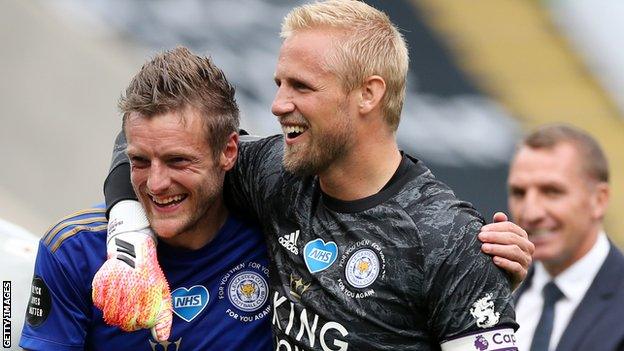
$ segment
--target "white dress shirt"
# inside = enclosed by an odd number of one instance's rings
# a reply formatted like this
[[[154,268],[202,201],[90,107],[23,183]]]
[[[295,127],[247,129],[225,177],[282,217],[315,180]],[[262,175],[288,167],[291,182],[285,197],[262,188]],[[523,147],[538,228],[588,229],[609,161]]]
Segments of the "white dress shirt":
[[[555,283],[564,295],[555,305],[555,317],[550,342],[549,351],[555,349],[575,310],[581,301],[607,257],[610,247],[606,234],[602,231],[598,236],[596,242],[589,252],[564,271],[554,278]],[[531,285],[521,296],[516,306],[516,320],[520,326],[516,334],[518,342],[518,351],[529,351],[533,336],[541,315],[543,306],[542,289],[552,278],[539,261],[534,263],[534,272]]]

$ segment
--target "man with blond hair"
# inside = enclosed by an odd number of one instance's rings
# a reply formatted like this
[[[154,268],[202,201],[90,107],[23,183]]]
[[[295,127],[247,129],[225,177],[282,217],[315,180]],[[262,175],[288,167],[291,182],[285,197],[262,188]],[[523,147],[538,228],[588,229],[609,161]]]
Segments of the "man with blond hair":
[[[460,350],[489,348],[515,350],[515,324],[510,297],[511,289],[506,276],[481,249],[477,234],[490,243],[484,250],[494,255],[497,264],[521,279],[529,262],[532,246],[520,228],[506,221],[482,227],[485,220],[466,202],[459,201],[448,187],[434,177],[422,162],[400,151],[396,142],[408,66],[408,53],[403,38],[385,14],[359,1],[323,1],[295,8],[285,17],[281,35],[283,39],[275,74],[277,89],[272,109],[282,127],[283,134],[240,145],[238,163],[226,178],[225,198],[231,209],[257,219],[267,237],[271,262],[271,292],[273,332],[276,350]],[[117,165],[106,182],[107,204],[134,197],[121,190],[127,181],[118,176],[124,171]],[[112,207],[111,220],[124,225],[123,237],[143,228],[132,220],[141,210],[117,211]],[[118,272],[111,259],[100,272]]]

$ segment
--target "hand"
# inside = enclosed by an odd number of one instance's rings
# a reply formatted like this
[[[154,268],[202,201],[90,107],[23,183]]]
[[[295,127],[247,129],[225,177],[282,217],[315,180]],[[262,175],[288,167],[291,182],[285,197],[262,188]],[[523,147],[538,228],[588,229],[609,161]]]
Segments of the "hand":
[[[517,288],[527,275],[528,269],[532,262],[532,258],[535,248],[534,244],[529,241],[527,233],[517,225],[509,221],[506,215],[501,212],[497,212],[493,217],[493,222],[482,227],[478,237],[483,242],[482,251],[492,256],[495,264],[506,271],[510,275],[513,291]]]
[[[151,328],[153,338],[157,341],[163,341],[169,338],[172,320],[172,310],[170,288],[157,260],[156,247],[154,235],[147,226],[147,221],[138,221],[140,225],[133,225],[134,218],[116,219],[111,210],[109,225],[107,251],[107,260],[94,276],[92,287],[92,298],[95,306],[102,310],[104,320],[107,324],[116,326],[125,331],[132,331]],[[136,227],[145,227],[140,230]]]

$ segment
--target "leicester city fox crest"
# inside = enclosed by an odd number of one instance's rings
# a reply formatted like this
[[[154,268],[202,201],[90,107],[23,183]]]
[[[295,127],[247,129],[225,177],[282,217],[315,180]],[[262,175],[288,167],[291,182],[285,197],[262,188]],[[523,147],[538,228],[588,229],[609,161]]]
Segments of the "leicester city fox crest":
[[[249,262],[236,265],[225,274],[222,278],[218,289],[217,298],[220,300],[228,300],[231,306],[225,310],[227,316],[236,320],[247,323],[264,318],[270,313],[270,305],[268,301],[269,288],[268,283],[268,268],[256,262]]]
[[[379,260],[374,252],[370,249],[361,249],[353,254],[346,264],[345,271],[345,275],[348,283],[355,288],[364,288],[370,286],[375,281],[379,274],[380,268]]]
[[[268,295],[268,285],[265,279],[257,273],[252,271],[243,271],[233,277],[228,287],[228,295],[230,302],[241,310],[247,312],[251,312],[256,310],[262,306],[267,301]]]

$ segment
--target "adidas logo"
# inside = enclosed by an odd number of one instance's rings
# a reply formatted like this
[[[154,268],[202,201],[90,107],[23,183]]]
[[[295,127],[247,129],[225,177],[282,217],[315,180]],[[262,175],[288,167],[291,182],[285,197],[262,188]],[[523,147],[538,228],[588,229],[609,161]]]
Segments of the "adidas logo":
[[[296,255],[298,255],[299,251],[297,247],[297,242],[300,232],[301,231],[297,230],[296,231],[286,235],[279,237],[278,242],[283,246],[291,252]]]

